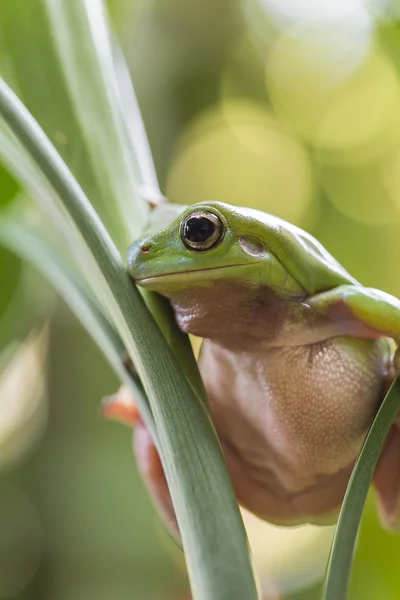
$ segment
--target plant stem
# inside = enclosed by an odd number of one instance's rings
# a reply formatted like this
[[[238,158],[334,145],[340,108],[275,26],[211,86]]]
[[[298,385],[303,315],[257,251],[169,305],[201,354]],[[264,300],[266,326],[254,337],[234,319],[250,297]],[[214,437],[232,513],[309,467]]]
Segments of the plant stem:
[[[341,509],[333,543],[322,597],[325,600],[346,600],[348,596],[348,590],[353,559],[361,518],[371,482],[380,454],[390,428],[400,409],[400,382],[397,378],[388,392],[381,406],[369,431],[352,473]]]

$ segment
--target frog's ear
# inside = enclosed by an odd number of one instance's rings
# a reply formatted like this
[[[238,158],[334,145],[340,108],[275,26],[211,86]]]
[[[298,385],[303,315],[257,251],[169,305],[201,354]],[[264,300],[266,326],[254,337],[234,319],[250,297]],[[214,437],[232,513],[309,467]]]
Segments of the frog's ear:
[[[388,529],[400,531],[400,423],[395,423],[392,427],[388,435],[386,443],[376,469],[373,480],[373,485],[377,493],[378,508],[381,520]]]
[[[309,234],[296,227],[289,225],[280,231],[276,240],[275,247],[271,249],[277,257],[285,266],[287,270],[310,296],[336,287],[345,284],[354,284],[358,283],[322,245]]]
[[[264,224],[264,229],[261,229],[262,236],[270,250],[283,265],[289,273],[310,296],[336,287],[345,284],[354,284],[358,283],[324,247],[320,242],[307,232],[277,217],[256,211],[251,211],[255,221]]]

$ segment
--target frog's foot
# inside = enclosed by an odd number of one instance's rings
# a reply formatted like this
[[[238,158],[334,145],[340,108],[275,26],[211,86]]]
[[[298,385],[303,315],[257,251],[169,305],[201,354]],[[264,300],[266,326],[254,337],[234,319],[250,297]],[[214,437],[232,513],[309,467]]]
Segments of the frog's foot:
[[[142,422],[139,411],[134,401],[133,395],[127,387],[121,386],[117,393],[103,399],[100,408],[100,415],[103,419],[110,420],[115,420],[131,427],[132,428],[136,425]]]
[[[378,509],[382,522],[388,529],[400,531],[400,421],[398,416],[396,421],[389,433],[372,481],[377,493]]]
[[[133,447],[137,462],[139,471],[165,525],[174,538],[179,540],[179,531],[171,498],[161,461],[157,450],[150,433],[143,421],[129,389],[123,386],[116,394],[106,398],[102,403],[100,411],[101,416],[106,419],[113,419],[123,423],[135,429]]]

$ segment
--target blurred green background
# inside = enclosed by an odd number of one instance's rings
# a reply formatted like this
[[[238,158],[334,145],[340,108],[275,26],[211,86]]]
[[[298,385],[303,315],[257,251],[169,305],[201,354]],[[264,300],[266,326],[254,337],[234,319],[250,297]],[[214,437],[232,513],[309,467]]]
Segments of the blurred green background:
[[[400,3],[396,0],[302,0],[205,0],[201,3],[179,0],[109,0],[108,7],[133,79],[163,192],[174,202],[189,203],[210,198],[261,209],[284,218],[313,233],[344,266],[363,283],[400,296],[400,24]],[[115,424],[102,422],[98,416],[99,399],[117,389],[118,382],[70,311],[53,294],[43,280],[6,251],[0,249],[0,598],[31,600],[129,599],[142,600],[189,600],[183,558],[160,525],[136,471],[131,449],[131,431]],[[0,62],[2,73],[18,73],[18,91],[56,143],[62,146],[66,140],[56,132],[60,120],[71,111],[55,56],[49,50],[49,33],[40,0],[2,0],[0,7]],[[329,547],[331,530],[280,531],[250,523],[250,535],[269,598],[283,598],[283,590],[290,590],[290,598],[310,600],[318,597],[318,586],[310,587],[321,574]],[[381,530],[371,496],[363,522],[352,580],[350,600],[394,600],[400,598],[400,537]],[[3,168],[0,172],[0,206],[14,202],[21,190]],[[87,158],[73,151],[68,159],[78,177],[87,178]]]

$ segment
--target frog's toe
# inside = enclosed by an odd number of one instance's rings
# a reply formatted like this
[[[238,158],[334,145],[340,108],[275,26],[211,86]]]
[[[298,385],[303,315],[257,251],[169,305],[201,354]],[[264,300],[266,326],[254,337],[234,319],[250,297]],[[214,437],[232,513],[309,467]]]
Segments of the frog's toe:
[[[391,530],[400,530],[400,428],[399,424],[394,424],[390,431],[383,451],[378,463],[373,480],[373,484],[377,492],[378,508],[381,520],[384,526]]]
[[[115,394],[105,397],[102,402],[100,408],[100,416],[104,419],[111,420],[115,420],[132,427],[141,422],[141,419],[139,411],[135,403],[134,398],[130,390],[127,387],[123,386]]]

